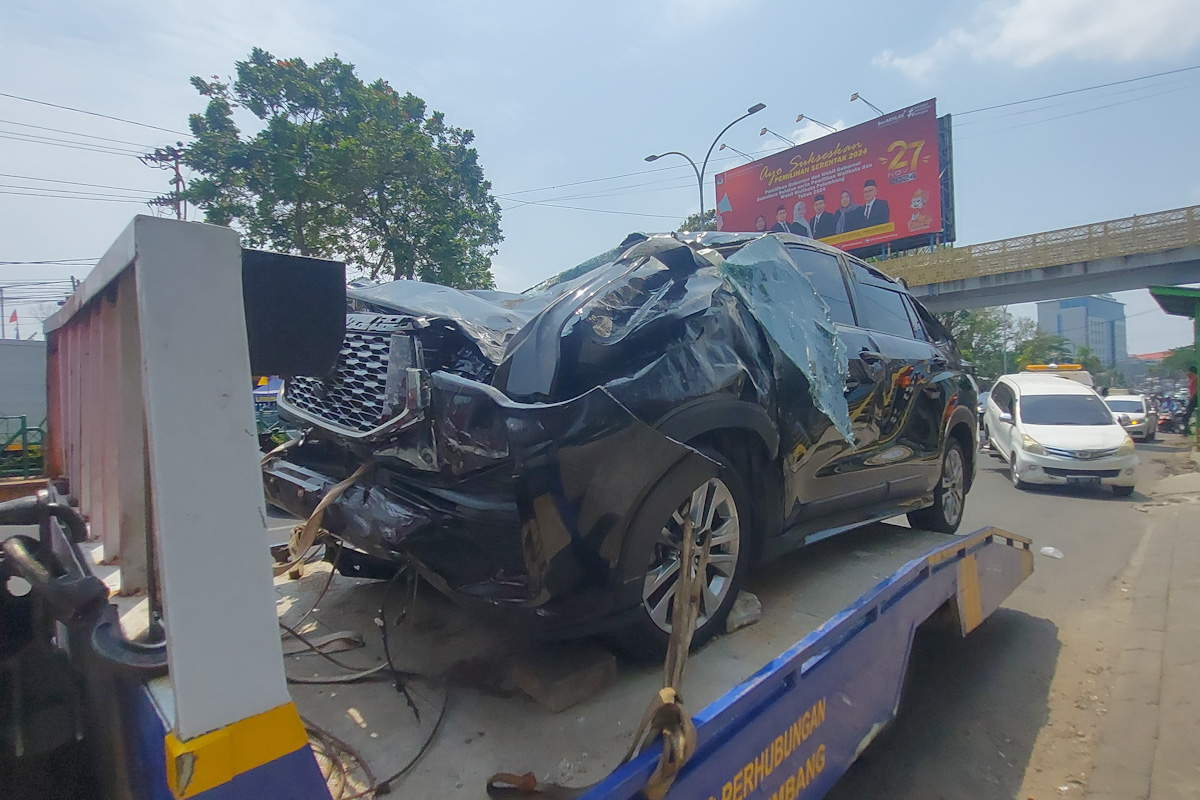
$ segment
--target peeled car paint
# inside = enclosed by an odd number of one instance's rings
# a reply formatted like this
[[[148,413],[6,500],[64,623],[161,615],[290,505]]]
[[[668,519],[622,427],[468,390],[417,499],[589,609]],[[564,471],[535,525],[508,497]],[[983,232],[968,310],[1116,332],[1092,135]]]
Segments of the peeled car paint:
[[[747,245],[723,262],[722,273],[736,287],[738,294],[777,346],[808,378],[809,392],[816,407],[830,418],[837,430],[848,441],[854,440],[844,391],[849,372],[846,348],[837,334],[828,306],[793,260],[786,247],[775,237],[765,236]]]

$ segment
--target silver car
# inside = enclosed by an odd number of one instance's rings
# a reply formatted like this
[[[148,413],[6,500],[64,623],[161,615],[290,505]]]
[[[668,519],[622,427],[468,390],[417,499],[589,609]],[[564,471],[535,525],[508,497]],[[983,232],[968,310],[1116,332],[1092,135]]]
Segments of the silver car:
[[[1141,395],[1118,395],[1105,398],[1105,402],[1130,436],[1145,442],[1154,441],[1158,427],[1158,414],[1146,397]]]

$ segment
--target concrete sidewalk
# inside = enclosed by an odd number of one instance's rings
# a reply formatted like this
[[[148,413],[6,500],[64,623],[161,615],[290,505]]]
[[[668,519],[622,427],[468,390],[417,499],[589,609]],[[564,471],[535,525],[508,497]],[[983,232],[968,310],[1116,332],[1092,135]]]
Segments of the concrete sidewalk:
[[[1170,476],[1153,484],[1148,505],[1149,539],[1141,569],[1132,590],[1132,607],[1123,650],[1118,659],[1108,715],[1104,723],[1089,783],[1088,797],[1098,800],[1195,800],[1200,798],[1200,471]]]

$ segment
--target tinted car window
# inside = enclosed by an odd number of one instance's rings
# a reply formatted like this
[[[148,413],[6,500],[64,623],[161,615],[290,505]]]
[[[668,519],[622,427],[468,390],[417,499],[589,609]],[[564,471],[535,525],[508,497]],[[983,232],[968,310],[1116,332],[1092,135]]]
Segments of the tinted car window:
[[[803,248],[790,248],[791,254],[803,273],[808,277],[814,288],[829,306],[832,319],[836,322],[851,325],[856,324],[837,256]]]
[[[907,312],[908,311],[910,323],[915,335],[917,339],[928,340],[931,338],[924,329],[912,298],[906,295],[902,295]]]
[[[913,338],[914,333],[905,304],[904,296],[898,292],[868,284],[860,284],[859,296],[865,317],[863,327],[890,334]]]
[[[1145,409],[1141,400],[1125,399],[1108,399],[1105,402],[1112,411],[1116,413],[1144,413]]]
[[[991,397],[995,402],[998,407],[1002,410],[1011,412],[1013,395],[1011,389],[1006,385],[1002,383],[996,383],[991,391]]]
[[[1069,425],[1092,426],[1115,424],[1111,411],[1098,397],[1079,395],[1029,395],[1023,397],[1020,406],[1020,419],[1027,425]]]

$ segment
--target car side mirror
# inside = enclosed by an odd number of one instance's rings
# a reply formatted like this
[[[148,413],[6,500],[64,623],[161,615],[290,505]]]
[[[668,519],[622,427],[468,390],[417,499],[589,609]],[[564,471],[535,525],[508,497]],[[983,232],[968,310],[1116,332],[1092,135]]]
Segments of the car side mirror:
[[[1002,422],[1011,423],[1013,422],[1013,416],[1011,412],[1007,411],[1001,411],[998,419]]]
[[[1131,420],[1130,415],[1122,413],[1117,416],[1117,420],[1120,425],[1125,426],[1130,424]]]

